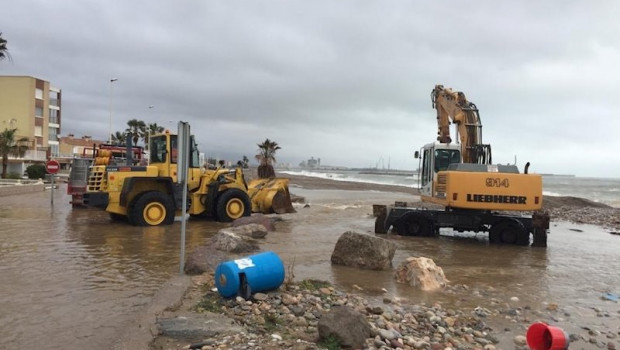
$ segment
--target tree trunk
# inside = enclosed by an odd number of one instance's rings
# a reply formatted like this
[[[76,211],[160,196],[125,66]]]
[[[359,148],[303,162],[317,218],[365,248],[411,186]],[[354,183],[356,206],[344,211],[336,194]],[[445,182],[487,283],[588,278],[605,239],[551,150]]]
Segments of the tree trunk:
[[[261,178],[274,178],[275,176],[275,171],[272,165],[259,165],[257,170],[258,172],[258,177]]]
[[[6,178],[7,173],[8,161],[8,157],[5,155],[3,155],[2,158],[2,170],[1,177],[2,179]]]

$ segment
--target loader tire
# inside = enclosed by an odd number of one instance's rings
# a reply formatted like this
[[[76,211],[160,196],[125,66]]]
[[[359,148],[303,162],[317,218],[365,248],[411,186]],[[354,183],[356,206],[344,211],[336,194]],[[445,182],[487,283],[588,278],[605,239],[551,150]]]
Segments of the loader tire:
[[[138,198],[133,205],[130,211],[130,222],[137,226],[148,226],[169,225],[174,222],[175,207],[171,197],[164,193],[156,191],[151,191],[145,193]]]
[[[247,193],[238,189],[228,189],[220,195],[217,201],[216,210],[217,220],[221,222],[229,222],[251,214],[251,203]]]
[[[494,243],[511,244],[524,246],[529,244],[529,233],[520,222],[511,220],[504,220],[497,223],[492,226],[489,235],[489,239],[490,243]]]

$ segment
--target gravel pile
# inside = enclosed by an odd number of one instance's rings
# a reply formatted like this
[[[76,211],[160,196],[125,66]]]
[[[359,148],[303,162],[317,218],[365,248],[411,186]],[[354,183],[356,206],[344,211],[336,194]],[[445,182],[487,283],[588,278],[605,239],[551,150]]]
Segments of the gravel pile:
[[[401,305],[398,300],[384,299],[382,305],[371,305],[368,300],[362,297],[340,291],[325,283],[313,281],[304,281],[297,284],[286,285],[277,290],[266,294],[256,293],[250,301],[239,297],[227,300],[222,299],[215,291],[208,291],[194,309],[198,312],[215,312],[225,314],[247,331],[213,338],[199,344],[194,348],[211,349],[299,349],[338,348],[338,340],[331,338],[319,340],[318,324],[322,315],[333,307],[345,305],[363,314],[371,325],[371,336],[366,339],[365,344],[367,349],[482,349],[493,350],[498,341],[483,320],[491,311],[479,308],[467,312],[444,309],[440,304],[428,305]]]
[[[620,234],[620,208],[582,207],[578,207],[562,206],[564,207],[554,208],[549,211],[552,221],[567,221],[575,223],[597,225],[612,231],[612,233]]]

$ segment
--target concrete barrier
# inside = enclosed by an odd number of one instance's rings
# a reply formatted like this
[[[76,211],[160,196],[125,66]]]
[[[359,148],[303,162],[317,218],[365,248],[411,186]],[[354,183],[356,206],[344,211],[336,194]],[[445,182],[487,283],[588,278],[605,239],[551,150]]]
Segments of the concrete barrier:
[[[34,184],[18,184],[14,185],[0,186],[0,197],[30,193],[44,191],[46,185],[42,183],[36,183]]]

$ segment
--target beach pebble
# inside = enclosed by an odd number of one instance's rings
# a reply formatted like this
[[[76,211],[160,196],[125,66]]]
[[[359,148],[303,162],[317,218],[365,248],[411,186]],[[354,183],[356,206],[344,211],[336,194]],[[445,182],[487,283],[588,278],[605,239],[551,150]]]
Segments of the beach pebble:
[[[514,341],[515,345],[522,346],[526,345],[527,343],[526,337],[522,335],[518,335],[514,337]]]

